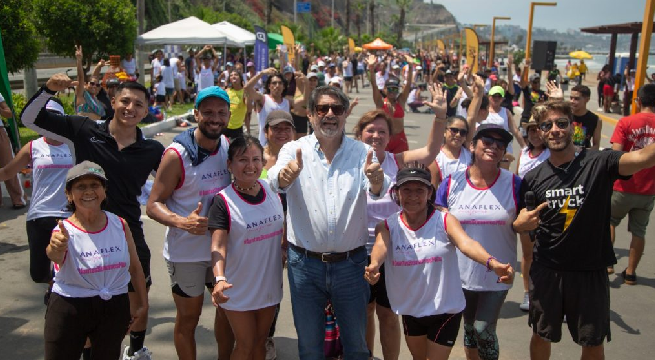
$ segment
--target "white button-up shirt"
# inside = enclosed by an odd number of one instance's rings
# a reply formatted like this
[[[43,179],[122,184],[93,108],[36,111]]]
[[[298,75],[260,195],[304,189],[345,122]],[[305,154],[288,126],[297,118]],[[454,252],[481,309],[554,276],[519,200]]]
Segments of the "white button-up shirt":
[[[273,190],[287,193],[287,236],[290,243],[315,252],[345,252],[365,245],[368,239],[367,220],[367,192],[371,186],[365,174],[365,165],[367,153],[371,146],[344,136],[341,145],[329,165],[316,138],[313,134],[285,144],[281,149],[276,163],[268,172],[268,178]],[[284,190],[279,187],[278,176],[282,168],[296,158],[296,151],[299,147],[302,152],[303,168],[297,179]],[[391,182],[385,174],[381,195],[386,193]]]

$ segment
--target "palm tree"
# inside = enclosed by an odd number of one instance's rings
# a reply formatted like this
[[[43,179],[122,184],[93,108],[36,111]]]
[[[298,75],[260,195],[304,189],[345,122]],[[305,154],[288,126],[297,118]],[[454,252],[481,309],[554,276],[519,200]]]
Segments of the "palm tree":
[[[351,0],[346,0],[346,10],[345,29],[345,35],[348,36],[350,35],[350,28],[351,8]]]
[[[327,50],[327,54],[332,54],[333,50],[339,49],[337,48],[344,43],[344,37],[341,35],[339,30],[331,27],[327,27],[320,30],[320,42],[322,46],[323,50]]]
[[[397,43],[399,47],[401,46],[403,33],[405,25],[406,10],[412,2],[412,0],[396,0],[396,2],[400,9],[400,14],[397,29]]]
[[[369,18],[370,24],[370,35],[374,37],[375,31],[375,15],[374,17],[375,9],[375,0],[369,0],[369,10],[370,14]]]
[[[271,23],[271,18],[273,6],[273,0],[268,0],[267,7],[266,21],[266,25],[270,25]]]
[[[361,42],[361,33],[362,19],[362,15],[366,9],[366,4],[361,0],[356,2],[355,7],[356,12],[355,15],[355,25],[357,30],[357,34],[358,42]]]

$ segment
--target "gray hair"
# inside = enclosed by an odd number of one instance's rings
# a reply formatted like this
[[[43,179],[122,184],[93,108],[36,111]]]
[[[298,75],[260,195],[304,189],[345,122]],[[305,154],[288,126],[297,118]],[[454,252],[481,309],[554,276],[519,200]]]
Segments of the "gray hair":
[[[320,97],[325,95],[330,96],[336,97],[339,101],[344,107],[346,111],[349,107],[350,103],[349,99],[341,89],[331,86],[321,86],[314,89],[311,94],[308,104],[308,110],[312,115],[316,115],[315,107],[317,104]]]

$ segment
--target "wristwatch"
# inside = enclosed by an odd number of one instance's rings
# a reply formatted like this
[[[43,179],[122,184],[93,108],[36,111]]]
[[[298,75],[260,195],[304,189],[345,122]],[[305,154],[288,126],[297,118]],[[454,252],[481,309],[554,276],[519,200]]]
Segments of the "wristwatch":
[[[214,281],[214,285],[218,284],[219,282],[224,281],[226,282],[227,280],[225,276],[215,276]]]

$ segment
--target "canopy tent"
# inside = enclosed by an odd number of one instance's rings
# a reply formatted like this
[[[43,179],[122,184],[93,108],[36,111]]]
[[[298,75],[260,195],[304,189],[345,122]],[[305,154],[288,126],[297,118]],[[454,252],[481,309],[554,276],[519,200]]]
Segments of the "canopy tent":
[[[283,37],[281,34],[273,33],[269,33],[267,34],[268,38],[268,45],[270,50],[276,50],[277,46],[278,45],[282,45],[283,43]]]
[[[211,25],[213,27],[219,30],[228,36],[228,40],[229,39],[240,44],[240,46],[255,45],[255,35],[249,31],[226,21],[224,21],[219,23]]]
[[[209,24],[193,16],[180,20],[156,28],[137,37],[136,41],[137,45],[203,45],[207,44],[212,45],[218,45],[242,47],[242,44],[237,43],[229,39],[225,33]]]
[[[365,43],[362,47],[365,49],[370,50],[391,50],[394,46],[385,42],[379,38],[376,38],[373,42],[366,44]]]

